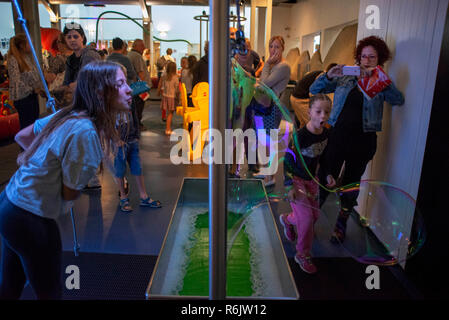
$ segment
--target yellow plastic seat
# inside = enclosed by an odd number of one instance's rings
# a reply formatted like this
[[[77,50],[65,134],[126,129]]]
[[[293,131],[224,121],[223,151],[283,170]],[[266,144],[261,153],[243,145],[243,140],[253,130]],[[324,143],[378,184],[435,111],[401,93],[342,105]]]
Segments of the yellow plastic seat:
[[[186,121],[186,116],[185,118],[186,111],[188,107],[187,96],[186,88],[184,83],[181,83],[179,87],[180,87],[180,98],[181,106],[177,106],[176,109],[176,114],[179,115],[183,116],[183,128],[186,130],[188,130],[188,124]]]
[[[193,107],[188,107],[186,90],[184,84],[181,84],[180,88],[181,98],[181,106],[177,107],[177,114],[183,116],[183,128],[188,131],[189,124],[199,120],[200,123],[200,130],[198,131],[194,125],[189,135],[190,141],[190,148],[189,152],[191,160],[201,159],[204,146],[204,141],[202,139],[204,133],[209,127],[209,84],[206,82],[200,82],[193,88],[191,97],[192,99]]]

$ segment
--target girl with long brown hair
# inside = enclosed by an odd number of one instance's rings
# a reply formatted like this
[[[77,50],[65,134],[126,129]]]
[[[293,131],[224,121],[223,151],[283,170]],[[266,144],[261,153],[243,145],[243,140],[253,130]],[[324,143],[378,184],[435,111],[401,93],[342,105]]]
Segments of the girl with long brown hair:
[[[10,39],[10,48],[8,54],[7,64],[10,83],[9,86],[10,99],[14,101],[14,106],[18,112],[20,125],[22,129],[33,123],[39,116],[39,106],[37,94],[42,92],[42,89],[37,68],[35,66],[31,56],[31,49],[25,34],[21,33],[16,35]]]
[[[0,266],[0,299],[19,299],[25,282],[29,281],[38,299],[57,299],[61,297],[62,287],[60,282],[62,253],[61,238],[55,219],[64,211],[65,202],[76,199],[83,188],[95,174],[103,158],[108,156],[121,139],[116,129],[116,119],[128,111],[132,100],[131,90],[126,81],[126,77],[121,66],[113,62],[96,61],[85,66],[79,73],[72,106],[63,109],[49,117],[40,120],[20,132],[18,141],[27,141],[19,137],[27,132],[34,132],[32,127],[41,122],[46,122],[42,130],[28,147],[28,143],[21,143],[26,150],[18,159],[20,166],[5,189],[0,195],[0,231],[2,247],[2,256]]]

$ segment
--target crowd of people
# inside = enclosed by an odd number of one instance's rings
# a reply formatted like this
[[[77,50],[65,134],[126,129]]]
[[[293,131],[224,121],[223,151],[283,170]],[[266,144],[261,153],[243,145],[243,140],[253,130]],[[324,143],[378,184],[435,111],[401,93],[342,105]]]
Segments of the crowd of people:
[[[27,279],[40,299],[60,299],[62,288],[58,271],[61,267],[61,239],[55,219],[64,211],[64,202],[76,199],[83,188],[98,184],[98,175],[108,161],[119,190],[119,208],[124,212],[132,211],[125,173],[128,166],[137,183],[141,207],[161,208],[161,202],[150,197],[146,189],[139,151],[140,132],[145,129],[142,123],[144,101],[130,89],[137,80],[151,83],[148,68],[148,51],[141,39],[136,39],[128,53],[126,42],[119,38],[113,39],[111,52],[98,51],[94,44],[86,45],[86,37],[80,24],[73,23],[66,26],[57,40],[57,54],[49,58],[48,66],[45,70],[45,78],[54,94],[58,97],[58,112],[39,120],[38,95],[43,93],[36,67],[30,57],[30,48],[23,33],[12,37],[7,63],[10,82],[10,95],[19,114],[21,129],[16,139],[24,151],[17,160],[20,166],[0,196],[0,234],[2,238],[2,252],[0,278],[0,298],[18,299]],[[383,101],[400,106],[405,99],[392,82],[372,97],[366,96],[360,85],[360,78],[370,78],[390,57],[389,49],[382,39],[372,36],[359,41],[354,55],[355,63],[360,69],[360,76],[344,75],[342,64],[331,65],[326,70],[306,75],[306,90],[295,98],[307,100],[307,115],[297,120],[296,136],[299,142],[299,149],[291,140],[284,162],[284,169],[292,184],[289,196],[292,212],[279,217],[286,239],[296,243],[295,260],[305,272],[314,274],[317,270],[311,258],[314,225],[330,188],[334,188],[339,180],[341,185],[360,181],[365,168],[376,152],[376,132],[381,131]],[[166,123],[165,135],[172,134],[172,117],[176,108],[180,82],[184,84],[189,96],[197,82],[208,82],[208,42],[204,48],[205,55],[197,61],[195,56],[182,57],[180,72],[169,48],[157,63],[158,93],[161,97],[162,118]],[[278,98],[284,91],[290,79],[290,67],[283,57],[285,42],[281,36],[273,36],[269,42],[269,56],[262,60],[246,41],[246,54],[239,52],[234,58],[248,74],[257,78],[256,86],[268,86]],[[272,99],[255,95],[244,113],[244,129],[278,129],[283,115]],[[348,216],[357,202],[357,193],[342,196],[340,211],[332,238],[333,242],[344,242]],[[249,167],[254,177],[263,178],[266,187],[276,184],[274,176],[261,176],[258,164]],[[343,175],[339,177],[344,161],[345,167]],[[328,97],[327,93],[334,93],[333,101]],[[238,169],[233,175],[239,176]]]

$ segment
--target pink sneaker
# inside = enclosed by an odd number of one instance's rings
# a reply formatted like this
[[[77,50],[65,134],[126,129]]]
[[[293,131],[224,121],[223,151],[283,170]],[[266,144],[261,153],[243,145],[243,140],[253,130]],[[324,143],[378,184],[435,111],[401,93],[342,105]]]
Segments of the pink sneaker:
[[[290,241],[294,242],[296,238],[297,235],[293,224],[289,223],[287,218],[287,214],[281,214],[279,217],[280,222],[284,229],[284,234],[286,238]]]
[[[304,272],[311,274],[313,274],[317,272],[317,269],[315,265],[314,265],[310,256],[301,255],[297,253],[294,258]]]

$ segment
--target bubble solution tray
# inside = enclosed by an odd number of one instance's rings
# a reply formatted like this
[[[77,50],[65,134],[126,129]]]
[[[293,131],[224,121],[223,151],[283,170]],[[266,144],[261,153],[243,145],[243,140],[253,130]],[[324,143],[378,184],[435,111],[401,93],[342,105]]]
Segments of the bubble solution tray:
[[[266,193],[261,180],[253,179],[228,179],[228,188],[226,295],[226,299],[298,299],[299,295],[287,260]],[[208,179],[185,178],[182,185],[158,259],[146,292],[146,299],[209,299],[209,238]]]

